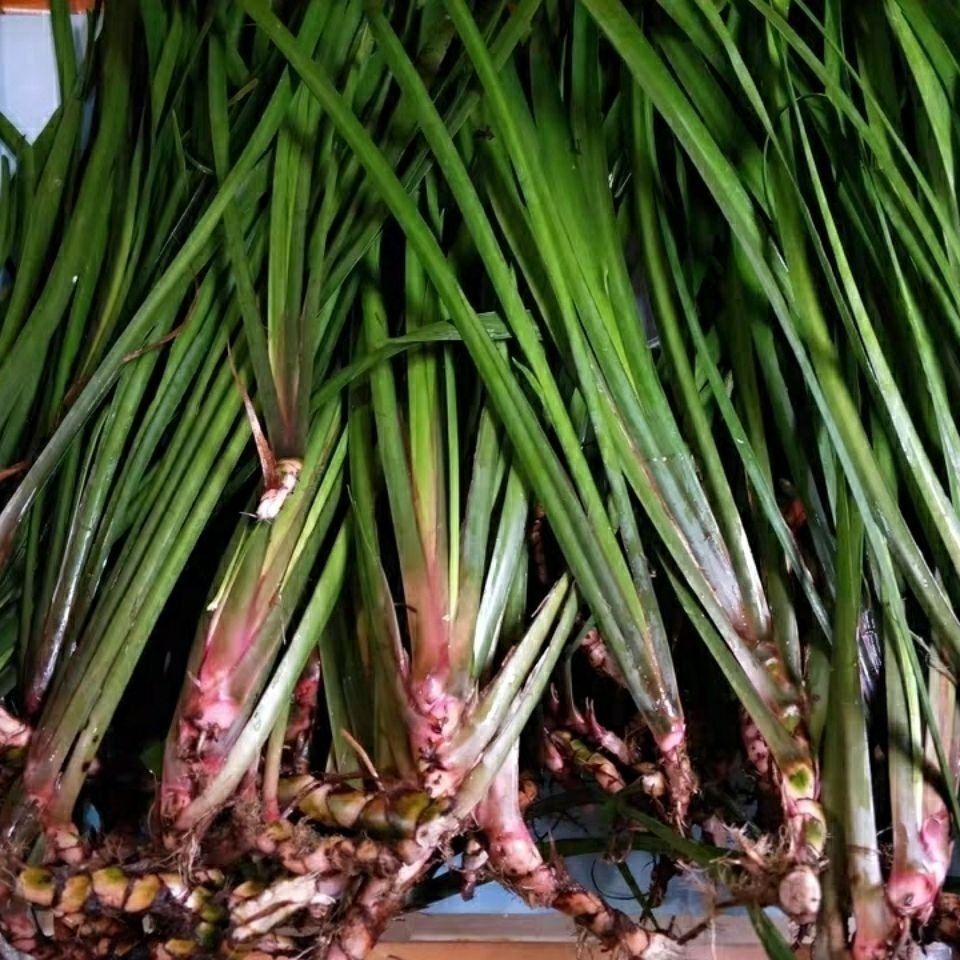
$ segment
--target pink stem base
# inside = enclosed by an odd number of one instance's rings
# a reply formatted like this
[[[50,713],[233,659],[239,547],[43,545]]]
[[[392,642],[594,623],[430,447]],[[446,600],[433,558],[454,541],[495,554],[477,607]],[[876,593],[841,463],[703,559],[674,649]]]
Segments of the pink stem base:
[[[886,886],[887,900],[892,910],[900,917],[916,918],[922,923],[926,923],[933,913],[937,898],[946,877],[951,858],[951,847],[949,831],[949,814],[945,807],[941,807],[924,821],[919,834],[919,839],[923,854],[923,863],[909,868],[894,868]]]

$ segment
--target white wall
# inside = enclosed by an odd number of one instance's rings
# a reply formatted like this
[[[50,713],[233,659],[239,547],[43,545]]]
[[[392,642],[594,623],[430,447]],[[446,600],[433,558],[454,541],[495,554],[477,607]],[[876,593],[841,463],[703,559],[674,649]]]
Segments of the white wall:
[[[58,104],[59,97],[53,45],[48,16],[42,15],[10,15],[0,15],[0,110],[32,141],[41,131]],[[82,47],[85,34],[85,17],[76,15],[73,20],[78,49]]]

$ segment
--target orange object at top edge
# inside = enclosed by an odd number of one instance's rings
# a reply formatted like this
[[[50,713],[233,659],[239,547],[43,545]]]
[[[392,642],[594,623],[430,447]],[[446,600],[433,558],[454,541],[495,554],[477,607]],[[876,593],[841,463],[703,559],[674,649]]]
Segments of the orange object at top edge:
[[[49,12],[50,6],[49,0],[0,0],[0,13],[40,13]],[[93,10],[96,0],[70,0],[69,6],[72,12],[78,13]]]

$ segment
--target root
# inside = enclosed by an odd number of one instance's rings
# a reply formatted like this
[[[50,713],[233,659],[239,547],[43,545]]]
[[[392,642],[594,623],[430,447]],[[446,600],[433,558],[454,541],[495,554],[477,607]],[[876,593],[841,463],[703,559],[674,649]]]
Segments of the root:
[[[0,758],[6,763],[15,755],[26,748],[29,743],[32,731],[28,724],[16,719],[0,705]]]
[[[315,960],[365,960],[380,939],[389,921],[402,909],[408,895],[426,870],[432,860],[433,850],[423,850],[418,858],[404,866],[393,878],[370,878],[363,882],[344,913],[338,918],[335,931],[330,938],[318,945],[314,956]]]
[[[230,914],[232,940],[239,942],[249,941],[268,933],[284,921],[305,909],[312,919],[318,921],[324,919],[343,892],[347,880],[342,874],[325,877],[311,874],[278,880],[266,888],[255,890],[252,885],[243,885],[234,892],[232,908]]]
[[[564,730],[554,730],[549,735],[558,752],[565,757],[576,770],[590,779],[594,780],[601,789],[612,794],[618,793],[625,788],[626,784],[619,770],[611,760],[599,752],[592,750],[585,744]]]
[[[278,793],[281,805],[291,804],[305,816],[327,826],[344,829],[362,829],[377,838],[415,838],[424,833],[429,833],[433,825],[442,820],[446,806],[433,800],[423,791],[409,788],[389,789],[369,793],[340,784],[325,783],[310,776],[300,776],[281,780]]]
[[[587,700],[586,704],[585,727],[585,735],[599,747],[615,758],[623,765],[629,767],[634,765],[638,759],[636,750],[620,737],[600,724],[596,716],[593,701]]]
[[[87,847],[83,842],[76,828],[73,824],[60,826],[48,826],[43,833],[46,842],[45,863],[62,863],[72,865],[79,865],[88,861],[89,851]]]
[[[315,956],[316,960],[364,960],[376,945],[389,921],[402,907],[406,892],[395,889],[395,884],[389,880],[370,880],[363,885],[351,905],[337,924],[337,931],[329,942],[318,946]]]
[[[730,891],[738,902],[762,905],[778,905],[796,924],[805,925],[815,921],[821,905],[822,892],[817,865],[797,862],[794,846],[791,839],[782,839],[779,845],[768,837],[753,841],[741,830],[726,826],[712,817],[703,824],[705,830],[717,846],[730,849],[731,854],[729,862],[717,863],[717,878]]]
[[[759,729],[743,708],[740,709],[740,728],[741,738],[747,759],[762,785],[766,785],[768,790],[773,788],[773,768],[770,750]]]
[[[592,780],[604,793],[617,794],[626,788],[627,782],[619,767],[605,754],[591,748],[567,730],[556,729],[545,732],[542,752],[545,764],[558,781],[569,787],[576,787],[578,780]],[[685,748],[685,742],[662,755],[666,776],[654,764],[637,761],[625,766],[637,775],[633,783],[654,805],[659,813],[664,813],[663,797],[669,791],[672,802],[671,812],[676,823],[681,827],[685,824],[691,798],[696,789],[696,781]]]
[[[385,877],[393,875],[400,869],[401,860],[387,844],[368,838],[355,839],[343,836],[321,836],[304,824],[295,825],[281,820],[272,824],[258,836],[256,846],[262,853],[279,859],[286,870],[296,875],[315,874],[321,875],[362,873],[370,876]]]
[[[489,861],[489,854],[484,845],[475,837],[470,837],[467,842],[462,858],[462,864],[460,870],[462,879],[461,890],[461,896],[463,900],[468,901],[472,899],[477,885],[483,872]]]
[[[302,468],[302,461],[295,458],[283,458],[276,461],[275,468],[275,475],[269,479],[258,505],[256,513],[257,519],[261,521],[273,521],[279,514],[280,510],[295,488]]]
[[[814,922],[819,912],[822,899],[822,892],[819,879],[815,871],[808,865],[802,864],[790,870],[779,882],[777,892],[778,903],[787,915],[797,923],[805,924]]]
[[[577,925],[597,938],[604,947],[620,957],[636,960],[658,960],[677,955],[674,943],[661,934],[647,932],[623,913],[611,907],[599,896],[586,890],[570,878],[561,864],[544,861],[522,818],[517,801],[517,768],[508,760],[476,814],[477,823],[487,836],[491,868],[503,882],[533,907],[551,907],[570,917]]]
[[[496,831],[491,831],[491,866],[503,882],[533,907],[551,907],[571,918],[575,924],[595,937],[604,947],[621,957],[639,960],[653,960],[677,955],[673,944],[663,934],[647,932],[623,913],[609,906],[600,896],[585,889],[573,881],[559,863],[548,864],[543,862],[531,838],[497,836]]]
[[[223,904],[224,895],[212,881],[223,881],[215,871],[207,871],[207,885],[187,885],[179,874],[112,865],[84,871],[61,868],[26,867],[17,874],[14,890],[6,892],[8,902],[0,917],[0,929],[15,947],[40,960],[46,957],[87,957],[121,955],[146,938],[157,947],[169,939],[196,944],[198,949],[215,945],[227,914]]]
[[[556,688],[552,688],[547,702],[549,743],[543,749],[545,764],[561,782],[572,781],[575,772],[594,780],[601,789],[614,795],[627,786],[620,768],[634,771],[640,775],[635,782],[646,796],[655,802],[659,813],[664,812],[661,800],[669,789],[673,822],[682,830],[685,826],[691,801],[698,787],[687,752],[684,725],[678,722],[659,743],[663,773],[651,764],[641,761],[635,745],[602,725],[598,720],[592,701],[588,700],[583,714],[573,702],[562,703]],[[597,749],[592,751],[585,743],[593,744]],[[595,638],[593,651],[600,640]]]
[[[518,800],[521,812],[525,812],[532,804],[536,802],[540,794],[540,788],[536,778],[530,771],[525,771],[520,774],[519,783],[519,796]]]
[[[676,825],[681,828],[686,824],[690,803],[698,788],[697,778],[693,771],[686,747],[686,740],[684,739],[671,749],[661,752],[661,760],[666,776],[671,802],[671,812]]]
[[[825,815],[817,799],[818,786],[814,759],[798,763],[793,770],[779,770],[775,764],[768,746],[759,730],[745,710],[741,709],[740,724],[741,735],[748,762],[755,772],[761,803],[761,808],[765,805],[772,810],[776,809],[782,814],[790,840],[792,856],[798,863],[812,865],[818,864],[825,845],[827,833]],[[801,726],[794,731],[794,736],[799,742],[806,743],[805,729]]]
[[[529,535],[534,566],[539,584],[545,585],[549,583],[549,574],[545,548],[543,541],[543,529],[547,518],[542,504],[536,503],[533,509],[533,521]]]
[[[595,671],[611,680],[619,686],[626,688],[626,683],[618,665],[604,643],[597,629],[593,629],[583,638],[581,649],[587,657],[588,661]]]
[[[255,831],[245,863],[255,866],[260,879],[229,882],[220,870],[195,867],[191,883],[179,873],[146,866],[147,861],[82,868],[67,866],[21,868],[12,876],[9,887],[0,886],[0,931],[13,948],[29,954],[29,960],[78,960],[125,955],[135,946],[147,947],[155,960],[179,960],[207,958],[300,958],[330,924],[330,916],[352,887],[358,896],[346,906],[344,926],[336,925],[338,949],[361,950],[363,939],[357,931],[365,925],[370,947],[425,870],[435,849],[407,839],[393,846],[365,837],[321,836],[306,825],[277,821]],[[116,845],[111,843],[87,855],[95,860],[110,855]],[[271,880],[274,870],[270,860],[278,861],[285,871]],[[196,850],[198,861],[207,851]],[[236,873],[250,875],[246,866]]]
[[[825,814],[817,799],[818,785],[813,758],[806,763],[798,763],[795,769],[778,769],[767,745],[755,723],[741,710],[741,734],[748,761],[756,773],[761,800],[778,804],[783,817],[788,849],[783,859],[786,863],[772,873],[780,877],[777,901],[786,914],[799,924],[811,923],[820,909],[821,891],[818,873],[827,835]],[[804,735],[802,726],[795,735],[802,741]]]
[[[560,784],[567,789],[576,789],[579,785],[571,762],[568,757],[557,745],[550,730],[543,728],[539,732],[539,757],[542,767]]]
[[[936,902],[930,924],[931,933],[936,939],[948,944],[956,949],[960,949],[960,894],[941,892]]]
[[[319,654],[315,651],[311,654],[295,688],[285,735],[285,742],[289,750],[288,764],[292,773],[303,774],[308,772],[310,740],[317,706],[321,670]]]

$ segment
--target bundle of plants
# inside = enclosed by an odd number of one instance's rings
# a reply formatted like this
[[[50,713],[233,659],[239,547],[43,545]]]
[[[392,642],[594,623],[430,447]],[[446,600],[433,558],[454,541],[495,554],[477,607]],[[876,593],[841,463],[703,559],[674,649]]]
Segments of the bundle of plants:
[[[921,288],[938,315],[954,316],[948,263],[954,240],[950,96],[956,35],[943,11],[891,5],[867,23],[848,26],[836,11],[778,10],[753,2],[719,13],[707,5],[664,5],[669,18],[650,17],[641,27],[620,4],[585,3],[637,84],[625,97],[622,75],[610,83],[606,125],[594,56],[570,54],[571,80],[544,82],[537,116],[536,70],[524,72],[536,110],[528,123],[522,83],[497,76],[465,11],[453,2],[449,7],[488,92],[488,117],[476,140],[515,171],[497,181],[503,236],[513,238],[538,310],[565,319],[543,327],[542,342],[564,342],[588,413],[592,378],[619,428],[621,467],[649,517],[683,606],[752,718],[743,729],[760,774],[772,771],[794,830],[793,853],[815,870],[825,837],[816,763],[826,711],[836,553],[837,472],[850,483],[878,569],[877,593],[892,611],[901,663],[915,656],[895,571],[899,568],[934,628],[949,664],[955,627],[951,590],[954,507],[949,501],[952,421],[944,403],[953,361],[933,357],[916,299]],[[749,646],[764,634],[744,628],[750,618],[725,612],[711,564],[693,566],[668,517],[685,520],[666,489],[650,485],[679,470],[684,456],[650,445],[657,380],[633,370],[648,354],[632,320],[631,347],[619,346],[622,319],[636,316],[618,230],[627,228],[630,205],[610,204],[611,168],[602,151],[626,123],[633,148],[630,165],[651,299],[668,361],[662,375],[682,410],[682,426],[709,482],[707,498],[698,493],[693,473],[685,481],[695,511],[711,502],[728,545],[730,564],[746,594],[776,608],[771,645]],[[525,335],[517,294],[469,181],[463,157],[421,97],[425,129],[494,283],[542,398],[543,419],[575,469],[578,452],[563,445],[563,424],[533,338]],[[527,411],[484,341],[442,263],[429,267],[503,414],[521,462],[535,465],[545,513],[592,606],[598,599],[551,485],[544,458],[523,448]],[[433,255],[430,237],[327,83],[258,5],[250,7],[353,142],[413,243]],[[914,99],[878,98],[868,67],[859,72],[842,57],[852,41],[864,63],[897,62]],[[891,899],[911,915],[934,894],[945,857],[931,848],[925,882],[909,881]],[[549,92],[559,87],[582,108],[573,131],[536,139],[559,117]],[[608,609],[595,608],[624,682],[636,675],[624,659]],[[745,509],[762,560],[751,578],[737,517]],[[697,308],[719,293],[730,303],[729,319],[703,321]],[[919,360],[930,394],[903,400],[909,369]],[[697,409],[715,404],[729,439],[718,445]],[[865,305],[881,304],[903,324],[880,335]],[[900,492],[881,464],[887,423],[893,459],[909,497]],[[613,253],[605,246],[592,287],[588,253],[597,247],[597,212]],[[916,107],[920,137],[908,145],[896,134],[897,124]],[[914,786],[911,818],[931,822],[927,834],[941,836],[942,815],[926,816]],[[935,785],[915,748],[907,764],[911,782]],[[829,100],[840,120],[802,110],[811,93]],[[851,362],[860,362],[871,403],[857,403],[862,382],[843,365],[846,344]],[[913,667],[906,680],[921,708],[930,683]],[[731,474],[750,483],[738,508],[724,492]],[[411,91],[416,81],[394,44],[390,64]],[[589,27],[574,28],[573,50],[591,50]],[[933,750],[943,724],[923,709]],[[874,264],[850,261],[865,239]],[[694,391],[698,371],[711,387],[706,401]],[[378,42],[390,51],[390,35],[374,16]],[[552,182],[545,169],[555,155],[565,158]],[[616,295],[619,308],[603,326],[604,305]],[[664,188],[663,157],[679,172]],[[814,887],[808,890],[806,915],[818,904]],[[567,253],[550,232],[568,232]],[[571,184],[570,169],[594,173]],[[895,40],[876,54],[876,36]],[[828,190],[821,154],[834,174]],[[666,456],[668,466],[653,468],[653,456]],[[911,346],[898,357],[888,344]],[[875,415],[882,428],[865,429]]]
[[[259,689],[273,712],[291,708],[291,679],[303,672],[295,706],[304,712],[293,727],[302,742],[311,728],[311,658],[325,603],[336,593],[336,550],[317,607],[301,605],[315,557],[335,514],[342,443],[336,444],[336,407],[312,395],[308,373],[329,363],[350,298],[345,293],[335,305],[323,286],[344,273],[380,224],[374,218],[351,232],[356,209],[338,207],[339,179],[351,165],[337,162],[332,136],[305,143],[287,124],[313,116],[305,96],[291,97],[282,76],[239,160],[230,168],[231,127],[249,92],[240,52],[224,38],[236,37],[236,20],[204,24],[191,35],[191,63],[207,73],[209,98],[191,153],[208,155],[222,182],[182,247],[160,223],[154,242],[176,255],[115,338],[88,380],[77,383],[48,441],[5,507],[2,521],[10,539],[49,476],[55,486],[88,429],[95,439],[75,475],[56,489],[62,518],[58,540],[37,540],[33,548],[46,559],[50,592],[23,641],[22,704],[37,717],[32,735],[20,720],[4,717],[5,746],[25,763],[7,793],[4,817],[21,901],[5,918],[16,944],[38,951],[119,949],[143,937],[142,914],[150,918],[150,940],[161,950],[201,949],[216,940],[228,878],[202,867],[208,857],[234,862],[249,850],[243,843],[213,852],[197,846],[223,807],[232,807],[229,819],[250,825],[252,818],[229,802],[240,785],[255,826],[278,813],[277,782],[285,757],[283,716],[247,715]],[[243,521],[230,545],[187,671],[167,750],[159,807],[174,855],[158,861],[142,841],[142,810],[126,810],[102,842],[89,835],[78,804],[90,774],[96,779],[101,745],[165,607],[184,594],[183,572],[196,552],[211,549],[211,520],[246,485],[251,437],[255,440],[264,480],[251,506],[258,522]],[[357,19],[324,30],[323,5],[306,9],[300,40],[321,36],[341,56],[357,49]],[[164,34],[162,72],[172,71],[184,24],[148,18],[136,28]],[[299,607],[309,625],[273,671],[284,635]],[[178,886],[161,866],[194,865],[199,886]],[[269,48],[254,48],[253,76],[270,71]],[[268,306],[265,324],[260,320],[255,292],[265,271]],[[275,731],[258,776],[261,730]],[[539,855],[528,840],[525,869],[535,873]],[[290,263],[290,252],[307,246],[314,259]],[[17,869],[17,860],[47,861],[51,867]],[[448,337],[443,325],[410,336]],[[130,218],[148,236],[147,211]],[[193,202],[202,209],[210,168]],[[327,252],[334,242],[347,245],[340,261]],[[193,280],[193,302],[174,299]],[[322,175],[322,190],[310,187],[314,165]],[[148,329],[160,337],[132,350]],[[454,97],[451,111],[463,118],[463,98]],[[501,56],[516,39],[515,31],[503,38]],[[348,88],[358,62],[347,57]],[[240,88],[233,102],[225,94],[231,81]],[[178,112],[171,108],[169,125],[176,136]],[[119,29],[109,18],[104,43]],[[35,915],[20,909],[25,901],[41,909]],[[223,886],[214,905],[210,884]],[[38,520],[37,538],[51,532]]]
[[[729,427],[738,412],[746,430],[730,433],[758,501],[757,466],[790,483],[782,492],[800,502],[787,510],[801,556],[832,610],[832,627],[821,638],[798,615],[813,746],[822,750],[830,843],[826,893],[815,947],[825,956],[891,956],[940,933],[929,925],[947,871],[956,787],[954,676],[956,667],[955,419],[946,402],[955,373],[955,289],[949,264],[956,237],[954,157],[957,36],[942,6],[890,3],[848,18],[832,5],[784,9],[753,2],[719,13],[699,4],[695,18],[664,2],[668,18],[638,26],[618,5],[586,4],[650,101],[642,151],[652,156],[654,215],[647,221],[666,249],[662,282],[682,308],[688,342],[711,385],[712,400]]]
[[[777,797],[787,831],[786,845],[764,844],[764,900],[780,882],[779,899],[799,919],[812,919],[819,897],[813,875],[824,842],[823,815],[818,809],[817,763],[809,736],[810,710],[802,685],[802,667],[794,595],[802,596],[801,622],[820,633],[828,621],[824,605],[777,503],[772,473],[762,434],[749,439],[727,395],[715,400],[707,389],[711,358],[684,343],[682,286],[677,297],[666,242],[660,236],[641,94],[620,89],[619,77],[606,78],[595,31],[585,17],[575,18],[569,40],[574,68],[567,86],[546,58],[547,42],[532,47],[533,105],[526,141],[535,130],[542,145],[538,156],[559,159],[540,173],[560,213],[544,222],[562,224],[582,277],[578,329],[590,378],[582,390],[596,389],[607,405],[607,424],[595,424],[600,449],[616,450],[627,482],[646,512],[647,524],[640,528],[676,595],[661,587],[661,602],[675,621],[677,600],[688,624],[674,630],[699,635],[743,706],[747,756],[756,767],[758,787]],[[630,746],[585,716],[564,682],[560,713],[608,759],[635,764]],[[588,651],[598,668],[621,683],[626,675],[609,667],[601,631],[589,639]],[[537,227],[530,213],[515,205],[501,214],[501,222]],[[493,183],[504,186],[506,166],[490,145]],[[638,237],[643,260],[631,273],[628,256],[632,237]],[[751,482],[751,497],[743,496],[743,467]],[[553,272],[558,278],[576,276],[572,269]],[[755,874],[755,856],[742,861]],[[588,242],[600,229],[604,244]],[[548,265],[529,275],[550,276]],[[780,825],[775,820],[767,829],[775,835]],[[559,97],[566,86],[567,108]]]
[[[234,603],[247,618],[258,610],[250,582],[264,586],[264,557],[276,554],[295,529],[313,540],[331,499],[318,494],[303,522],[319,448],[330,451],[334,420],[322,418],[299,481],[274,522],[243,530],[213,601],[212,616],[195,653],[207,670],[190,671],[168,747],[161,798],[164,811],[189,847],[176,858],[196,883],[175,887],[172,875],[132,852],[94,870],[99,860],[20,872],[18,894],[72,932],[74,945],[91,935],[121,946],[135,935],[115,914],[150,915],[150,938],[161,956],[200,953],[213,947],[296,952],[315,942],[318,956],[363,957],[416,883],[448,858],[452,849],[463,850],[465,874],[488,868],[530,900],[565,910],[609,944],[654,957],[663,944],[570,880],[557,864],[544,861],[520,813],[517,741],[573,628],[578,598],[565,577],[549,592],[524,633],[527,609],[525,531],[529,500],[494,416],[455,376],[453,349],[419,348],[396,367],[407,375],[404,401],[399,397],[392,364],[374,366],[368,388],[356,388],[351,404],[349,438],[355,569],[351,606],[340,612],[321,644],[322,688],[329,721],[328,762],[306,773],[283,751],[291,696],[333,604],[345,564],[346,532],[339,533],[315,592],[251,715],[242,712],[255,688],[238,686],[267,673],[261,664],[273,654],[270,623],[238,619]],[[407,335],[432,327],[438,303],[410,257],[405,282]],[[369,285],[364,292],[361,350],[381,349],[387,323],[381,296]],[[281,605],[266,603],[267,617],[281,618],[291,591],[283,589]],[[239,882],[237,860],[242,858],[257,879]],[[303,561],[310,540],[302,539],[293,556]],[[240,658],[233,657],[241,637],[252,638]],[[219,823],[203,821],[227,808]]]
[[[66,862],[89,878],[142,844],[150,796],[133,789],[115,809],[107,838],[90,837],[83,796],[90,775],[97,804],[104,795],[100,752],[144,650],[177,687],[182,644],[162,632],[185,624],[169,612],[176,602],[197,603],[190,581],[221,547],[217,511],[242,508],[256,447],[265,479],[252,505],[260,521],[272,520],[293,488],[281,462],[296,460],[308,470],[305,490],[279,528],[239,529],[225,558],[223,582],[213,602],[230,609],[210,630],[210,656],[197,665],[174,730],[194,722],[196,734],[228,742],[188,747],[187,763],[204,768],[196,783],[183,771],[167,774],[164,801],[183,788],[198,794],[219,769],[245,714],[226,724],[231,694],[245,708],[271,674],[283,632],[304,606],[320,546],[338,514],[338,480],[345,447],[337,442],[337,394],[349,372],[320,395],[311,386],[330,366],[353,295],[341,282],[382,221],[350,210],[360,178],[328,133],[313,156],[292,129],[310,103],[295,96],[269,47],[237,48],[238,19],[146,6],[107,11],[99,40],[88,47],[90,63],[103,62],[94,130],[80,193],[87,207],[63,211],[63,242],[76,259],[93,211],[102,216],[102,239],[118,248],[102,278],[98,254],[76,290],[56,272],[73,262],[61,251],[35,311],[20,325],[18,291],[32,283],[33,258],[45,257],[34,234],[60,180],[33,187],[30,147],[18,142],[20,165],[12,182],[23,209],[7,208],[13,283],[3,317],[13,345],[5,359],[5,387],[31,401],[48,372],[39,343],[57,318],[69,325],[56,349],[57,368],[28,442],[32,459],[2,474],[12,490],[0,520],[11,555],[4,569],[4,681],[11,708],[2,714],[7,877],[16,876],[23,861]],[[131,933],[114,918],[88,926],[85,894],[41,925],[14,905],[7,920],[15,939],[57,953],[66,937],[79,952]],[[360,8],[324,28],[329,10],[316,3],[298,19],[302,39],[323,37],[327,65],[357,85]],[[116,216],[93,201],[139,124],[139,137]],[[377,123],[389,80],[374,64],[355,103]],[[63,3],[54,16],[62,74],[71,78],[72,47]],[[266,333],[259,329],[252,283],[264,272],[271,299]],[[123,778],[145,773],[136,747],[118,763]],[[197,925],[196,910],[173,908],[171,924]],[[326,600],[336,593],[336,551],[323,584]],[[198,71],[211,96],[198,102],[188,81]],[[132,877],[154,876],[160,864],[146,856]],[[290,264],[289,246],[304,252],[309,231],[311,260]],[[9,428],[11,448],[22,430],[20,421]],[[314,647],[322,620],[306,630]],[[324,189],[310,189],[315,164]],[[78,144],[64,145],[64,164]],[[132,62],[142,45],[151,55]],[[115,888],[108,907],[119,912]]]
[[[616,849],[655,847],[749,910],[771,956],[790,952],[760,908],[778,902],[819,957],[888,957],[949,934],[951,826],[957,826],[958,435],[950,400],[958,374],[956,98],[960,37],[946,3],[895,0],[846,14],[842,4],[661,2],[640,17],[616,0],[472,7],[458,0],[409,5],[242,2],[203,10],[149,4],[107,11],[83,65],[75,62],[64,5],[54,8],[63,106],[34,146],[0,126],[18,161],[0,180],[0,254],[8,264],[0,315],[0,483],[10,495],[0,515],[0,783],[11,888],[3,930],[35,955],[91,954],[146,943],[155,954],[366,956],[389,920],[450,869],[467,891],[493,876],[534,904],[557,907],[622,955],[655,957],[674,948],[574,882],[538,848],[523,817],[519,737],[528,720],[540,777],[570,791],[546,804],[595,804],[611,813]],[[168,706],[148,722],[154,782],[92,835],[116,771],[143,770],[140,744],[118,735],[153,663]],[[94,127],[86,139],[79,109],[95,88]],[[401,231],[374,245],[389,214]]]
[[[671,420],[647,344],[609,196],[608,169],[600,141],[579,138],[579,149],[597,142],[583,176],[568,175],[573,140],[564,130],[546,61],[535,60],[532,89],[547,128],[557,139],[538,144],[526,99],[517,81],[503,85],[468,14],[454,4],[450,10],[489,94],[491,139],[480,138],[505,163],[517,164],[517,180],[531,196],[519,196],[503,176],[492,204],[534,297],[529,312],[456,147],[444,130],[384,19],[372,14],[371,25],[402,85],[417,98],[424,128],[534,377],[544,414],[516,396],[487,347],[477,341],[474,354],[494,396],[502,396],[511,412],[508,428],[525,468],[540,479],[538,492],[568,565],[582,583],[597,584],[593,607],[621,671],[661,746],[677,812],[682,818],[693,784],[686,762],[672,664],[628,492],[631,487],[645,506],[670,557],[715,617],[705,628],[713,656],[728,656],[713,643],[718,625],[738,660],[724,662],[751,711],[780,753],[780,764],[794,779],[780,780],[792,834],[782,866],[771,869],[774,889],[782,877],[796,915],[810,918],[819,901],[813,868],[823,842],[822,813],[817,809],[815,763],[798,725],[806,710],[801,693],[789,686],[785,654],[749,631],[749,618],[737,606],[737,567],[724,549],[691,461]],[[414,212],[407,209],[370,143],[365,143],[319,71],[302,60],[274,22],[256,13],[337,120],[346,138],[352,136],[410,238],[431,244]],[[696,436],[706,454],[750,593],[765,604],[718,455],[702,420]],[[589,99],[596,87],[597,56],[588,23],[578,15],[572,63],[584,65],[575,94]],[[607,525],[595,522],[607,514],[597,481],[579,442],[577,429],[591,428],[603,457],[600,475],[609,487],[624,553]],[[567,195],[572,203],[601,212],[606,243],[595,275],[579,251],[596,238],[589,228],[573,233],[583,214],[555,209]],[[542,444],[529,451],[526,415],[553,432],[571,473]],[[469,315],[437,263],[434,277],[451,291],[448,306],[468,343]],[[594,522],[580,537],[571,534],[579,517],[565,488],[570,475]],[[561,387],[549,369],[543,345],[552,341],[572,366]],[[763,505],[787,550],[796,550],[784,520],[769,496]],[[550,178],[540,166],[555,156],[564,188],[549,190]],[[608,563],[599,585],[587,551],[598,550]],[[604,320],[599,310],[613,289],[620,298]],[[700,398],[688,392],[682,397],[696,418]],[[671,504],[657,484],[667,484],[681,499]],[[644,381],[639,368],[628,375],[621,359],[644,366]],[[700,561],[691,563],[691,544],[706,551]],[[603,272],[612,269],[620,279],[614,287]],[[615,611],[629,611],[627,621],[613,622]],[[705,569],[725,583],[704,581]],[[690,524],[688,533],[677,532],[680,521]],[[592,120],[591,106],[577,106]],[[641,430],[626,448],[631,429]],[[810,596],[823,616],[814,590]],[[542,329],[532,320],[544,316]]]

